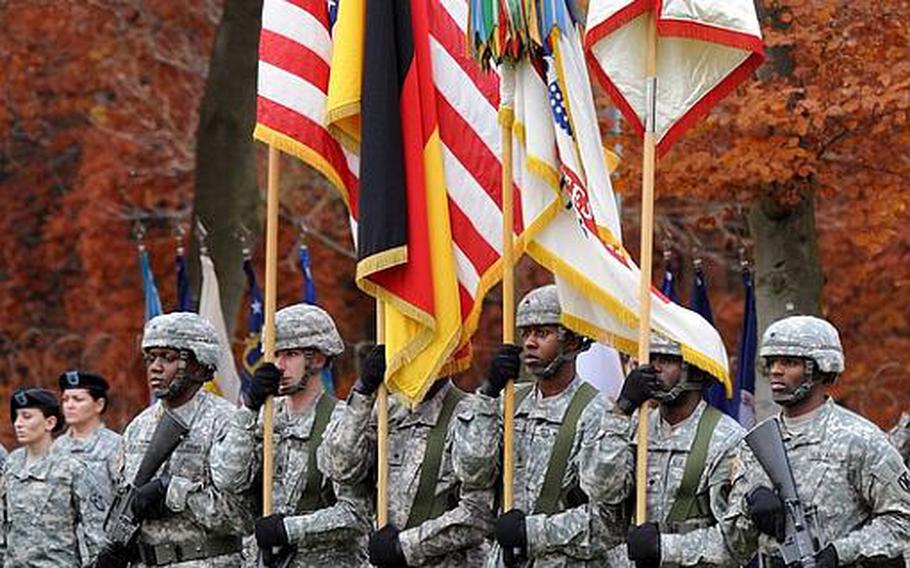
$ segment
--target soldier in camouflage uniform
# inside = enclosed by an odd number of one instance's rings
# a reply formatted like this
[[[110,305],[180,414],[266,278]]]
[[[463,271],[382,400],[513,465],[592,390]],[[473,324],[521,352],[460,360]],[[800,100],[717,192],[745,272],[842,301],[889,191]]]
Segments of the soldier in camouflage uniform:
[[[204,383],[213,378],[221,351],[216,332],[211,323],[195,313],[177,312],[155,317],[146,324],[142,342],[149,385],[157,401],[138,415],[127,427],[124,433],[118,478],[121,483],[128,483],[134,478],[166,406],[189,426],[189,432],[158,472],[158,476],[139,488],[131,511],[141,522],[137,543],[127,551],[106,549],[99,560],[99,567],[116,566],[126,555],[135,566],[170,566],[174,568],[222,568],[239,566],[241,561],[242,536],[251,529],[251,516],[246,498],[215,486],[211,452],[214,445],[225,437],[235,409],[233,405],[203,388]]]
[[[58,402],[51,392],[41,389],[18,390],[11,398],[11,415],[17,440],[23,446],[10,454],[0,478],[0,559],[5,568],[54,568],[89,566],[101,545],[105,503],[98,484],[85,464],[68,454],[51,452],[52,436],[63,428],[63,419]]]
[[[617,411],[610,400],[575,374],[575,357],[589,345],[589,340],[570,331],[561,325],[561,309],[555,286],[549,285],[531,291],[518,304],[516,323],[524,346],[503,345],[494,357],[484,385],[473,398],[476,413],[501,414],[498,397],[507,380],[518,375],[521,354],[526,368],[535,379],[533,385],[516,387],[514,467],[514,509],[505,512],[497,519],[495,531],[496,544],[487,561],[488,566],[532,566],[536,568],[603,566],[608,549],[619,543],[627,527],[622,510],[631,484],[632,457],[627,438],[630,422],[628,417]]]
[[[116,458],[119,454],[122,443],[121,436],[104,425],[101,417],[107,409],[109,401],[108,396],[109,385],[105,379],[99,375],[83,371],[68,371],[57,377],[61,394],[63,414],[68,428],[66,433],[58,438],[53,445],[53,451],[70,453],[88,465],[101,484],[107,496],[106,503],[109,504],[114,482]]]
[[[903,413],[898,422],[888,434],[892,443],[898,450],[907,465],[910,466],[910,412]]]
[[[626,379],[617,405],[629,414],[648,398],[659,401],[659,412],[649,412],[647,488],[647,518],[651,521],[630,530],[626,546],[617,547],[611,554],[619,553],[623,565],[632,560],[639,566],[732,566],[737,564],[725,545],[718,521],[725,516],[731,481],[730,474],[734,454],[745,432],[736,421],[703,401],[703,392],[712,378],[701,369],[685,361],[678,342],[654,334],[650,346],[650,365],[637,368]],[[633,448],[637,446],[637,431],[630,432]]]
[[[332,482],[317,464],[317,450],[322,444],[324,431],[331,417],[340,415],[344,404],[324,391],[320,376],[344,350],[344,345],[329,314],[316,306],[297,304],[278,311],[276,315],[276,364],[265,363],[256,370],[243,408],[237,410],[227,436],[217,445],[213,459],[214,484],[223,490],[236,492],[259,489],[254,480],[261,480],[262,422],[260,408],[268,396],[279,396],[276,402],[273,497],[275,514],[256,520],[255,538],[266,556],[274,554],[293,556],[289,566],[304,568],[322,566],[345,567],[366,565],[366,538],[370,531],[369,502],[373,491],[364,484],[352,485]]]
[[[830,386],[844,369],[844,358],[837,330],[827,321],[809,316],[792,316],[773,323],[764,333],[759,354],[769,378],[774,400],[783,407],[778,418],[781,432],[800,498],[816,521],[821,549],[815,558],[817,566],[903,565],[902,553],[910,539],[910,474],[884,433],[872,423],[835,403],[826,395]],[[767,564],[781,565],[777,542],[784,538],[784,506],[758,462],[744,443],[735,460],[729,510],[722,524],[733,551],[743,561],[748,560],[757,547]]]
[[[440,379],[433,384],[420,404],[412,409],[397,399],[391,399],[389,411],[389,523],[372,535],[369,544],[369,557],[372,564],[383,567],[420,566],[459,567],[476,566],[482,563],[486,550],[486,539],[492,531],[494,487],[497,473],[498,433],[494,415],[475,413],[469,406],[464,393],[448,379]],[[373,401],[385,374],[385,347],[379,344],[367,355],[362,374],[353,388],[342,419],[332,425],[323,450],[334,455],[329,464],[333,475],[353,484],[376,478],[372,470],[376,457],[376,425]]]

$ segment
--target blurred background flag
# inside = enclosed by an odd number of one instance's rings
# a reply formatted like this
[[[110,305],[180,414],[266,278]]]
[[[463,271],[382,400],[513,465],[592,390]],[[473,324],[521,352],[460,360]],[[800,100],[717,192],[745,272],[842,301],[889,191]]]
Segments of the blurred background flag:
[[[734,396],[733,401],[737,403],[738,414],[737,418],[742,426],[747,429],[753,427],[756,423],[754,404],[755,382],[755,363],[758,339],[756,305],[755,300],[753,274],[750,265],[743,260],[742,265],[742,278],[745,293],[743,321],[737,360],[737,369],[734,386]]]
[[[187,262],[183,240],[185,230],[179,226],[177,230],[176,267],[177,291],[177,311],[192,311],[192,304],[189,283]]]
[[[145,232],[143,227],[139,226],[136,231],[137,244],[140,273],[143,291],[145,307],[145,320],[146,322],[163,312],[161,302],[150,263],[149,255],[143,240]]]
[[[249,306],[247,322],[247,335],[244,341],[244,348],[239,376],[241,381],[241,391],[246,392],[252,379],[253,374],[260,363],[262,358],[261,335],[264,318],[264,307],[263,294],[258,284],[249,249],[244,242],[243,257],[243,269],[247,279],[249,294]]]
[[[198,221],[197,230],[200,242],[200,259],[202,278],[200,298],[199,314],[210,321],[217,332],[222,349],[214,382],[205,383],[210,390],[235,404],[239,401],[240,387],[240,381],[237,372],[221,304],[219,286],[214,264],[205,245],[206,230]]]

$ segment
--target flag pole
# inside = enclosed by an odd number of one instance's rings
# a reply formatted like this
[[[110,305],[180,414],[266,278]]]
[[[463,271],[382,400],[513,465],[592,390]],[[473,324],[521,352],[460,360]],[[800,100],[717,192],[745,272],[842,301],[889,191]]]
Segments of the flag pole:
[[[264,325],[262,333],[263,361],[275,362],[275,322],[277,287],[277,255],[279,195],[279,173],[280,153],[276,147],[269,145],[268,160],[266,234],[266,255],[264,305]],[[266,399],[263,410],[263,516],[271,515],[273,510],[274,434],[273,424],[274,406],[274,398],[270,396]]]
[[[388,450],[388,389],[384,382],[378,388],[376,401],[377,421],[377,497],[376,507],[377,525],[380,529],[388,524],[388,481],[389,473]],[[384,301],[376,299],[376,339],[378,345],[384,343]]]
[[[502,224],[502,335],[503,343],[515,343],[514,275],[513,233],[514,229],[514,197],[512,189],[513,174],[512,151],[512,129],[514,121],[514,103],[515,73],[514,64],[504,61],[501,65],[501,101],[499,113],[499,120],[501,131],[502,175],[501,180]],[[503,393],[503,512],[513,509],[514,435],[514,379],[509,379]]]
[[[656,15],[653,8],[649,13],[647,54],[645,128],[643,148],[641,228],[640,253],[641,280],[640,285],[640,317],[638,355],[639,364],[643,365],[649,363],[649,355],[651,307],[651,297],[650,293],[652,274],[654,195],[656,140],[656,106],[657,88],[656,65]],[[640,407],[637,432],[636,477],[636,523],[641,524],[647,522],[647,503],[646,484],[647,472],[649,408],[649,402]]]

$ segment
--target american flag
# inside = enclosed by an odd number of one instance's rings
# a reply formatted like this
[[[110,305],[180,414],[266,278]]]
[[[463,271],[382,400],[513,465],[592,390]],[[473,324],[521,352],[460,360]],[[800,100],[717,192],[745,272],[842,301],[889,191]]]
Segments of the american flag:
[[[502,254],[500,170],[500,136],[497,119],[499,103],[499,78],[495,73],[485,72],[469,57],[465,42],[468,13],[465,0],[420,0],[426,2],[429,19],[430,48],[445,179],[463,325],[460,345],[464,347],[477,327],[482,304],[479,300],[499,279],[497,262]],[[326,103],[332,64],[333,26],[344,3],[363,0],[265,0],[263,9],[258,86],[258,110],[255,137],[305,161],[332,182],[349,205],[353,225],[356,221],[359,162],[356,149],[346,147],[326,124]],[[515,233],[523,232],[522,217],[516,187]]]

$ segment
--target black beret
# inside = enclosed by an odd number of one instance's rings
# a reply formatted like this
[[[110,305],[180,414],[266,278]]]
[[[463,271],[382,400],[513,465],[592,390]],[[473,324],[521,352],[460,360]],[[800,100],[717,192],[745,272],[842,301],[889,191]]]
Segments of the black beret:
[[[55,416],[57,419],[57,423],[54,429],[54,433],[58,432],[64,428],[65,424],[60,405],[55,395],[50,391],[44,389],[34,388],[27,389],[18,389],[12,396],[10,402],[11,412],[11,420],[14,424],[19,409],[28,408],[40,408],[46,416]]]
[[[110,385],[101,375],[85,371],[75,370],[71,370],[63,373],[58,377],[58,383],[61,391],[69,389],[86,389],[105,397]]]

